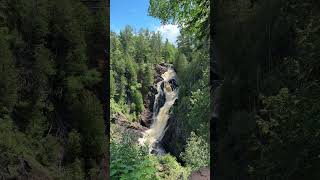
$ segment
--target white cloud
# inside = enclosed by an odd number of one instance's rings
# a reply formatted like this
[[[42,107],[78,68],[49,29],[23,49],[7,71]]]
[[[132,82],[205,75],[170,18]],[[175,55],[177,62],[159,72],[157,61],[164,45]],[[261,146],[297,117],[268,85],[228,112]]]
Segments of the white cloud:
[[[179,25],[175,25],[169,24],[167,25],[162,25],[156,28],[156,31],[158,31],[162,34],[163,40],[169,39],[167,40],[175,45],[176,45],[176,43],[177,38],[180,34],[180,30],[178,26]]]

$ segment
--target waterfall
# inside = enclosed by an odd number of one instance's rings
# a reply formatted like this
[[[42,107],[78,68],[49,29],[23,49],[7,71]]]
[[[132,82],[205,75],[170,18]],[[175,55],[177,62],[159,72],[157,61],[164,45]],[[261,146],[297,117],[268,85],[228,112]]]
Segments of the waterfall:
[[[154,108],[153,117],[153,123],[149,129],[143,133],[143,137],[138,140],[141,145],[149,145],[149,152],[155,152],[160,155],[165,153],[164,149],[161,147],[160,142],[165,133],[168,119],[169,119],[169,112],[175,101],[178,97],[178,90],[175,83],[176,76],[175,72],[170,66],[167,71],[160,76],[164,79],[157,83],[157,89],[158,93],[155,96]],[[158,98],[165,98],[165,102],[161,108],[159,104],[162,100]]]

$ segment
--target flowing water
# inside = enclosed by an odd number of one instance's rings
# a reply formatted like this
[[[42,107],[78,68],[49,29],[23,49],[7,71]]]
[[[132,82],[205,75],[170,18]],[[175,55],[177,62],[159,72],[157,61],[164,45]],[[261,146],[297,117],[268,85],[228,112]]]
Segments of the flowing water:
[[[139,139],[139,143],[142,145],[146,144],[150,147],[149,150],[151,152],[155,152],[155,153],[160,155],[165,153],[164,149],[162,148],[160,143],[159,143],[164,135],[166,130],[166,126],[169,118],[169,111],[178,97],[178,90],[169,83],[176,79],[176,74],[174,70],[172,68],[168,68],[168,70],[160,76],[164,79],[163,80],[157,83],[157,88],[158,92],[155,97],[154,109],[153,116],[153,123],[150,128],[146,131],[144,132],[143,137]],[[165,97],[165,102],[163,106],[159,108],[159,98],[162,98]]]

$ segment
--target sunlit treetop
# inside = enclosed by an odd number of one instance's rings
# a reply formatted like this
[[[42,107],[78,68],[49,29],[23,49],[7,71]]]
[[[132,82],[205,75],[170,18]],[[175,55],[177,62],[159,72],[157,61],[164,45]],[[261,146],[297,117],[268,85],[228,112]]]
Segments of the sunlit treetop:
[[[193,34],[200,37],[206,37],[209,31],[209,16],[210,0],[169,0],[150,0],[149,15],[153,16],[160,19],[163,24],[177,24],[184,29]]]

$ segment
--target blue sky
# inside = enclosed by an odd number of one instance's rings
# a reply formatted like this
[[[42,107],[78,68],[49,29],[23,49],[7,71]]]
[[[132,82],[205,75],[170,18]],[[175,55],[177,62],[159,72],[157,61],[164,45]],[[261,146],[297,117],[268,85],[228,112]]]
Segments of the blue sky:
[[[131,25],[137,32],[141,28],[148,28],[149,30],[162,32],[161,33],[164,39],[168,38],[169,41],[175,44],[176,39],[179,34],[179,28],[175,25],[161,25],[161,21],[148,15],[149,0],[111,0],[110,5],[110,27],[112,31],[117,32],[123,29],[127,25]]]

